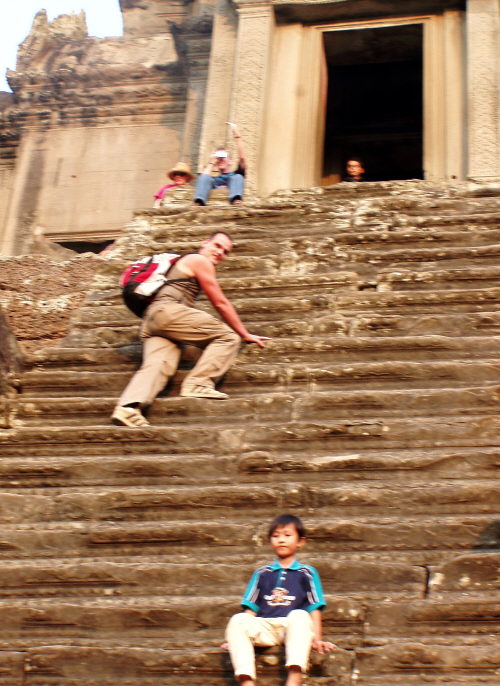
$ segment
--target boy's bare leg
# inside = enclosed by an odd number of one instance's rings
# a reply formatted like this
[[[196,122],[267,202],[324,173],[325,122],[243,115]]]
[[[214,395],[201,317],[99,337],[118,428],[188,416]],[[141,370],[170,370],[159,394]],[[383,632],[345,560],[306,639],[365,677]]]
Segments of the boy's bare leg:
[[[242,675],[238,676],[238,679],[240,686],[255,686],[255,680],[250,677],[246,675]]]
[[[286,686],[300,686],[302,682],[302,669],[298,666],[291,665],[288,669],[288,675],[286,683]]]

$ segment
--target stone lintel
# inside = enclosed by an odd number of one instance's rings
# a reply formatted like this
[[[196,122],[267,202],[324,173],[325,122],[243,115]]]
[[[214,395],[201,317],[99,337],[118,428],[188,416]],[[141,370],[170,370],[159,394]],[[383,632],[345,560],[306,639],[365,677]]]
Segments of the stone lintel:
[[[347,21],[408,16],[418,14],[440,14],[448,10],[464,10],[466,0],[407,0],[403,3],[399,0],[384,0],[377,2],[373,0],[320,0],[313,2],[306,0],[271,0],[278,22],[298,22],[306,24],[315,23],[323,21]]]

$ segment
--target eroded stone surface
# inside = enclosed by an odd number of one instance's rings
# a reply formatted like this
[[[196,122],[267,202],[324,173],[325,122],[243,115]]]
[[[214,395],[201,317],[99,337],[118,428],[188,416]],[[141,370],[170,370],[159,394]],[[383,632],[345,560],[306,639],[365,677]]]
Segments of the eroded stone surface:
[[[239,210],[215,206],[194,210],[180,205],[139,213],[98,265],[84,303],[71,317],[71,330],[61,344],[27,354],[18,395],[0,432],[0,610],[7,619],[0,628],[0,648],[14,654],[6,672],[14,685],[21,669],[23,686],[116,686],[126,680],[130,686],[225,684],[231,678],[227,655],[218,650],[226,619],[234,612],[251,570],[269,559],[265,528],[272,515],[287,510],[302,515],[309,531],[303,558],[319,569],[326,590],[325,636],[340,646],[330,657],[313,657],[307,685],[330,686],[442,683],[492,686],[498,676],[498,443],[500,273],[495,266],[499,199],[472,195],[473,190],[400,182],[361,189],[339,188],[283,193]],[[274,336],[265,351],[245,347],[223,384],[232,398],[219,404],[178,397],[178,387],[192,359],[188,359],[150,413],[151,427],[135,430],[110,425],[109,416],[119,392],[140,360],[137,338],[138,322],[122,306],[116,276],[133,257],[165,249],[191,250],[217,225],[235,234],[235,254],[221,270],[220,281],[252,329]],[[281,652],[270,650],[258,656],[262,686],[282,686]]]
[[[63,338],[70,326],[70,317],[83,301],[87,289],[97,268],[99,257],[90,253],[82,255],[74,255],[69,259],[63,260],[38,254],[11,258],[3,258],[1,262],[0,289],[0,302],[8,322],[23,352],[30,352],[51,344],[55,344]]]

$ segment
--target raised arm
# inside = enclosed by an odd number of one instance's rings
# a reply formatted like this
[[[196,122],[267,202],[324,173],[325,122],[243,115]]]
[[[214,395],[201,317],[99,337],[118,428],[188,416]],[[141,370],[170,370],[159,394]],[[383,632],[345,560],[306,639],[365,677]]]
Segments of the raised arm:
[[[236,124],[230,124],[233,134],[233,136],[236,141],[236,145],[239,163],[239,165],[242,169],[246,169],[246,158],[244,146],[243,146],[240,132]]]

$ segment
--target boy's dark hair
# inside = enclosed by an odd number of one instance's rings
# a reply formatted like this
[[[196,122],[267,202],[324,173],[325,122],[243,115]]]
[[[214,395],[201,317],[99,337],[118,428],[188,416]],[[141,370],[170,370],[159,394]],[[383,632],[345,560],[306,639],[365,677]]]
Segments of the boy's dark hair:
[[[346,164],[351,161],[356,162],[358,162],[360,165],[364,167],[365,166],[363,161],[360,157],[354,156],[348,156],[345,162]]]
[[[285,526],[290,525],[294,525],[300,538],[305,538],[305,528],[301,520],[297,517],[293,515],[289,514],[283,514],[275,517],[272,521],[269,526],[268,533],[268,538],[270,538],[276,529]]]

